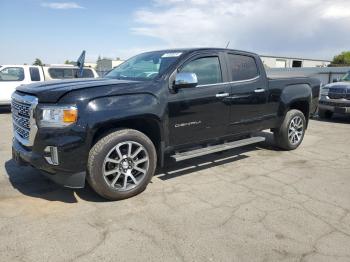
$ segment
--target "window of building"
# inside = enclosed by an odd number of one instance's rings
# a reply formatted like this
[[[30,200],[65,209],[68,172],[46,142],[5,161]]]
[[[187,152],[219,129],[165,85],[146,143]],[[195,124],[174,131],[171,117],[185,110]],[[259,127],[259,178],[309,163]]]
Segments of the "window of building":
[[[195,73],[197,76],[198,81],[198,85],[203,85],[221,83],[222,81],[222,76],[220,64],[219,59],[218,57],[202,57],[204,58],[199,58],[192,61],[186,64],[180,71],[181,72]]]
[[[242,55],[230,54],[228,55],[229,61],[229,67],[231,71],[232,79],[232,81],[236,81],[252,79],[258,76],[259,74],[257,66],[254,58],[250,56]]]
[[[292,62],[292,66],[293,68],[296,67],[302,67],[302,61],[298,60],[293,60]]]

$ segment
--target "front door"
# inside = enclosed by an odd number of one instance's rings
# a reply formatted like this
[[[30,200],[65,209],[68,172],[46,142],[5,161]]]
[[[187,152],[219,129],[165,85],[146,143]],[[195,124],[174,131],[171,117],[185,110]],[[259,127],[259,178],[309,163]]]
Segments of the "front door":
[[[183,72],[196,73],[198,80],[198,84],[196,87],[179,89],[175,94],[170,94],[168,107],[169,113],[169,144],[173,146],[200,142],[205,140],[222,136],[227,132],[227,124],[229,120],[229,104],[224,100],[229,94],[229,84],[224,83],[222,71],[223,59],[218,55],[202,55],[198,55],[192,58],[179,68],[177,72]]]
[[[230,127],[229,129],[231,134],[237,134],[260,130],[263,128],[264,124],[268,117],[267,113],[267,81],[265,75],[259,73],[257,62],[253,56],[239,54],[227,53],[227,61],[230,77],[230,94],[229,98],[230,102]]]
[[[25,73],[24,68],[20,67],[16,67],[14,66],[12,67],[8,67],[0,68],[0,104],[10,104],[11,100],[11,96],[14,91],[15,91],[16,87],[22,84],[26,84],[25,77]]]

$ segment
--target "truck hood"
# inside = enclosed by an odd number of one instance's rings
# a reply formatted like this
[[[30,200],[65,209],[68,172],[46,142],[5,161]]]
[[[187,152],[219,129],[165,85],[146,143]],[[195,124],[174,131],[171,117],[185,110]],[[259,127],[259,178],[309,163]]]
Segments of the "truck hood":
[[[128,87],[129,90],[131,85],[136,86],[142,82],[125,80],[120,80],[104,78],[92,78],[90,79],[75,79],[54,81],[40,82],[32,84],[22,85],[16,88],[16,91],[22,92],[27,94],[36,96],[41,103],[55,103],[63,96],[67,93],[73,91],[82,89],[93,88],[97,88],[105,86],[112,86],[117,89],[122,89],[122,87]]]
[[[345,89],[350,88],[350,82],[334,82],[336,83],[332,83],[325,85],[325,87],[330,88],[339,88],[343,89],[341,88]]]

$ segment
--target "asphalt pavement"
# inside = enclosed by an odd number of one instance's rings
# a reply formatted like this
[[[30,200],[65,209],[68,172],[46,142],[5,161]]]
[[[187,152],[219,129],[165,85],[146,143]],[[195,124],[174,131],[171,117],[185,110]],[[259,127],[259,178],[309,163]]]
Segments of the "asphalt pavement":
[[[298,150],[287,152],[277,150],[270,139],[272,135],[266,134],[269,140],[264,143],[173,164],[163,170],[159,170],[144,193],[131,199],[115,202],[106,201],[98,196],[89,188],[77,190],[66,189],[56,185],[30,167],[18,167],[11,159],[11,145],[12,135],[10,114],[3,110],[0,114],[0,261],[199,261],[350,261],[350,118],[340,117],[330,121],[311,120],[304,142]]]

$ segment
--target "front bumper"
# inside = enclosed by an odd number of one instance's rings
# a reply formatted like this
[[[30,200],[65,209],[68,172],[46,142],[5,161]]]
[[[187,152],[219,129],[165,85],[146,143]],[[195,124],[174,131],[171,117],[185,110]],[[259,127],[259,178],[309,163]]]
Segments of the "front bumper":
[[[15,139],[13,139],[12,150],[12,157],[18,165],[29,165],[35,168],[40,170],[44,175],[58,184],[62,185],[66,187],[75,188],[81,188],[85,186],[85,180],[86,174],[85,170],[80,171],[76,170],[66,170],[60,166],[54,166],[48,163],[45,159],[45,153],[37,152],[31,149],[25,147],[19,142]],[[61,153],[62,158],[67,161],[65,156]]]
[[[321,98],[319,102],[319,109],[330,111],[335,113],[346,114],[350,114],[350,100],[344,99],[335,99]]]

